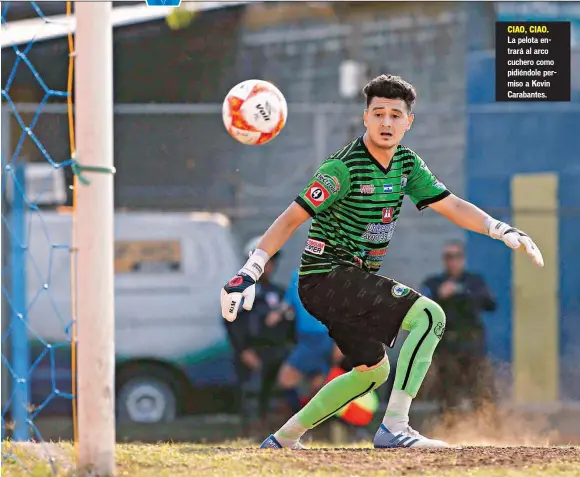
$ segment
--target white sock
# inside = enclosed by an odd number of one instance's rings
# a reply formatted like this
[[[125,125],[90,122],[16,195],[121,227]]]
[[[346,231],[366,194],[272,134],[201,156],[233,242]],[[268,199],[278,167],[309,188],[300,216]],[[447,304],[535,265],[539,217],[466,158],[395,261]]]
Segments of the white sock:
[[[407,425],[409,421],[409,411],[413,399],[407,392],[399,390],[393,390],[390,396],[389,402],[383,420],[383,424],[390,430],[393,428],[399,428]]]
[[[296,415],[293,415],[274,435],[274,436],[282,446],[290,448],[299,441],[302,436],[308,429],[303,426],[299,421]]]

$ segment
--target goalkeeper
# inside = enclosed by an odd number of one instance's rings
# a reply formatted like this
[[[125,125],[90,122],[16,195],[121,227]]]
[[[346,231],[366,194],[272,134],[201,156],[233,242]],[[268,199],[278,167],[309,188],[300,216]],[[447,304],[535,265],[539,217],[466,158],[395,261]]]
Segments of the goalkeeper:
[[[437,303],[393,279],[377,275],[398,221],[403,199],[406,194],[420,211],[428,206],[460,227],[503,241],[510,249],[523,249],[538,266],[543,266],[542,254],[530,237],[523,232],[490,216],[472,204],[452,194],[417,154],[400,143],[415,119],[412,111],[416,98],[415,88],[398,76],[381,75],[365,85],[366,107],[363,114],[365,133],[323,161],[305,188],[268,229],[245,265],[221,290],[222,316],[229,321],[235,320],[241,302],[244,309],[251,309],[254,299],[255,285],[270,257],[280,249],[299,226],[309,218],[313,219],[301,261],[299,276],[299,296],[306,310],[324,324],[339,348],[354,366],[352,370],[328,383],[298,412],[262,443],[261,448],[305,448],[299,441],[306,432],[332,416],[345,405],[376,388],[386,381],[391,369],[385,347],[393,345],[400,328],[410,331],[400,350],[393,388],[383,420],[374,437],[374,448],[411,447],[446,447],[447,443],[425,437],[409,426],[409,410],[429,368],[434,351],[445,330],[445,314]]]

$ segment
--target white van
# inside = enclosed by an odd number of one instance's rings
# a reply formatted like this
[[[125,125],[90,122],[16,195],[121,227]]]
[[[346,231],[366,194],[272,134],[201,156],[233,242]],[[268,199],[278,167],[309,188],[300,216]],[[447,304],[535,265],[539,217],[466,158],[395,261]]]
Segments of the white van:
[[[231,394],[236,383],[235,373],[219,302],[219,289],[241,266],[241,259],[235,248],[227,218],[221,214],[199,213],[174,213],[124,212],[115,215],[115,311],[117,412],[119,421],[151,422],[170,421],[183,412],[231,412]],[[45,212],[29,216],[30,244],[27,253],[27,303],[31,304],[28,317],[32,365],[40,356],[31,376],[31,402],[38,406],[57,389],[70,393],[70,338],[72,318],[70,280],[70,248],[72,215],[54,212]],[[52,399],[42,415],[70,408],[70,399]],[[48,353],[45,342],[55,346]]]

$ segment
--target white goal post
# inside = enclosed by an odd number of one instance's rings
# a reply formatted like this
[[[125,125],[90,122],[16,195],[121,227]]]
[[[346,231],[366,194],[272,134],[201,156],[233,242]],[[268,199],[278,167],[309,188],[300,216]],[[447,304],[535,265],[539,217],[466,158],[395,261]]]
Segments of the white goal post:
[[[33,40],[37,42],[62,37],[74,32],[74,69],[76,161],[83,167],[101,168],[103,172],[83,171],[90,183],[86,185],[75,179],[74,219],[72,245],[76,276],[70,276],[76,285],[76,304],[73,314],[77,330],[77,365],[76,369],[78,441],[77,463],[80,471],[90,469],[91,476],[106,477],[115,475],[115,329],[114,306],[114,211],[113,174],[104,170],[114,171],[113,130],[113,27],[161,19],[172,11],[172,7],[156,7],[138,6],[113,8],[111,1],[99,2],[75,2],[75,14],[70,16],[56,16],[8,22],[2,25],[2,48],[24,45]],[[249,3],[245,2],[204,2],[195,9],[206,10]]]
[[[76,278],[77,355],[78,465],[81,470],[90,468],[96,476],[113,476],[115,471],[115,358],[114,279],[114,220],[113,173],[87,173],[88,186],[75,179],[75,208],[73,232],[73,246],[76,251]],[[76,159],[83,166],[113,168],[113,32],[111,20],[112,2],[79,2],[75,4],[77,27],[75,37],[75,117]]]

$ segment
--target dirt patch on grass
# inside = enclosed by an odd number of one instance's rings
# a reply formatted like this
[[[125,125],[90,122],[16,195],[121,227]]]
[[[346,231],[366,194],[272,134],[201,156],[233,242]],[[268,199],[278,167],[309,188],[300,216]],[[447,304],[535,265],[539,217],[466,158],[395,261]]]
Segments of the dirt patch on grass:
[[[384,477],[396,475],[410,477],[426,476],[433,477],[530,477],[577,477],[580,473],[580,447],[565,446],[553,447],[479,447],[473,446],[442,449],[373,449],[368,446],[364,447],[332,448],[313,444],[310,450],[301,451],[262,449],[235,442],[215,446],[165,443],[155,444],[118,444],[116,455],[118,475],[124,477],[189,477],[193,475],[204,477],[255,477],[262,474],[271,477],[356,477],[363,476]],[[70,477],[79,475],[71,469],[72,446],[59,445],[50,449],[57,457],[54,462],[57,472],[46,461],[45,454],[33,445],[17,445],[12,448],[18,455],[21,464],[25,464],[28,471],[16,462],[4,461],[3,475],[14,477],[32,475],[54,475]]]
[[[489,467],[500,468],[522,468],[535,465],[548,465],[560,463],[580,462],[580,449],[575,447],[466,447],[447,449],[384,449],[378,450],[361,448],[357,449],[317,449],[292,453],[292,461],[305,467],[312,468],[332,466],[342,470],[351,470],[364,474],[382,467],[401,473],[416,473],[453,468],[458,470]],[[262,456],[259,450],[246,450],[248,456]],[[269,458],[275,458],[276,450],[266,451]],[[285,454],[283,460],[291,451],[281,451]]]
[[[487,406],[476,412],[464,413],[460,412],[434,416],[431,422],[427,424],[428,430],[424,434],[432,438],[441,439],[451,444],[466,446],[549,446],[570,444],[573,442],[567,442],[552,425],[549,413],[528,413],[497,409],[492,406]]]

